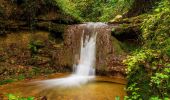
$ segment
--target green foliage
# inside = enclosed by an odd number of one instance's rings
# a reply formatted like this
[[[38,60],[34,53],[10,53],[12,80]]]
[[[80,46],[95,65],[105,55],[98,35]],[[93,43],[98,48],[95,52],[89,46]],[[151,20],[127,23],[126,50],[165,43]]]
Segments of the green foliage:
[[[76,4],[72,2],[70,1],[72,0],[55,0],[56,4],[60,7],[58,8],[62,8],[61,9],[64,13],[69,14],[76,18],[80,20],[82,20],[80,16],[80,11],[76,8]]]
[[[156,73],[154,77],[153,75],[151,78],[151,82],[156,84],[157,86],[158,87],[162,87],[160,86],[161,84],[162,83],[168,79],[169,78],[168,75],[161,73]]]
[[[8,95],[8,100],[34,100],[34,97],[28,97],[26,98],[14,95],[15,94],[8,94],[7,97]]]
[[[14,82],[23,80],[33,78],[40,75],[45,75],[53,73],[57,72],[55,71],[57,70],[50,67],[46,67],[42,68],[40,67],[36,67],[24,66],[26,67],[15,69],[11,69],[4,72],[9,74],[1,74],[3,75],[0,75],[4,77],[0,77],[0,85],[2,85]]]
[[[133,72],[134,71],[139,70],[137,69],[141,66],[138,66],[139,62],[141,64],[145,64],[146,62],[150,62],[153,58],[154,56],[154,58],[158,57],[159,53],[159,51],[156,51],[149,49],[145,50],[143,50],[135,51],[132,56],[128,56],[126,60],[123,61],[124,64],[127,65],[127,69],[126,70],[127,74],[129,74]]]
[[[12,79],[6,79],[1,81],[0,80],[0,85],[1,85],[13,82],[16,80]]]
[[[105,2],[104,2],[101,0],[96,0],[96,1],[94,0],[95,4],[92,4],[95,6],[91,7],[93,9],[90,11],[94,11],[90,14],[92,15],[91,18],[92,19],[95,21],[108,21],[112,19],[117,15],[121,15],[127,12],[129,9],[134,0],[109,0]]]
[[[168,97],[169,93],[168,92],[170,88],[170,83],[169,85],[170,79],[169,75],[170,77],[170,68],[169,67],[167,68],[163,68],[161,71],[157,72],[152,76],[151,77],[150,85],[153,87],[154,87],[155,90],[158,90],[159,94],[159,96],[164,98]]]
[[[170,19],[170,1],[166,0],[162,0],[159,4],[155,9],[152,14],[148,15],[144,21],[141,28],[142,30],[143,46],[141,50],[137,50],[132,53],[132,55],[128,56],[124,63],[127,67],[126,69],[128,82],[127,89],[128,94],[127,98],[131,100],[135,100],[141,98],[143,99],[141,100],[168,100],[170,97],[170,64],[169,66],[170,58],[170,40],[169,35],[170,37],[170,30],[169,32],[170,26],[169,27]]]
[[[155,96],[156,97],[152,97],[148,100],[162,100],[160,98]]]
[[[138,83],[133,83],[135,84],[132,84],[128,87],[126,91],[133,91],[130,96],[126,96],[125,99],[126,100],[142,100],[140,95],[138,94],[139,88],[136,87],[136,84]]]
[[[36,40],[38,41],[30,41],[28,48],[30,49],[32,55],[36,54],[37,52],[38,54],[38,50],[43,47],[44,47],[42,41]]]
[[[155,9],[154,13],[148,16],[149,17],[145,19],[142,26],[143,34],[142,33],[143,37],[143,38],[145,42],[145,46],[151,48],[157,49],[161,49],[165,51],[169,54],[170,37],[169,39],[170,31],[169,32],[170,27],[169,25],[170,21],[170,2],[167,0],[162,0],[162,2],[160,2],[159,6]]]
[[[148,91],[149,91],[149,88],[148,89],[149,86],[145,84],[149,84],[149,80],[148,77],[147,72],[144,68],[145,65],[150,66],[148,67],[152,68],[148,63],[148,62],[152,62],[152,60],[158,56],[157,52],[153,50],[139,50],[135,51],[132,55],[127,57],[127,59],[122,62],[128,67],[126,69],[128,82],[127,89],[128,94],[129,94],[127,98],[127,100],[133,100],[140,99],[144,97],[146,99],[150,96],[146,96],[149,95],[151,94],[148,92],[148,94],[147,95],[144,94]]]
[[[20,74],[17,78],[17,80],[24,80],[25,78],[25,76],[21,74],[21,76]]]
[[[126,11],[130,6],[133,0],[56,0],[57,3],[62,10],[68,14],[75,16],[75,17],[85,21],[108,21],[115,17],[117,14],[121,14]]]
[[[128,67],[126,68],[127,74],[128,83],[127,87],[127,91],[129,95],[126,98],[133,100],[140,99],[142,98],[142,100],[148,99],[152,96],[156,96],[160,98],[169,98],[168,95],[170,95],[168,91],[170,90],[170,79],[169,74],[170,76],[170,70],[169,63],[166,63],[162,57],[164,57],[163,56],[160,51],[148,49],[144,49],[144,50],[135,51],[130,57],[129,55],[125,61],[124,59],[124,64]]]
[[[2,7],[0,5],[0,16],[2,16],[4,12]]]
[[[149,100],[169,100],[169,98],[166,98],[162,99],[156,96],[151,97]]]
[[[24,80],[26,78],[25,75],[21,74],[20,75],[16,75],[15,77],[15,75],[10,78],[4,79],[5,80],[0,80],[0,85],[11,83],[17,81]]]
[[[120,100],[120,98],[121,97],[117,96],[116,95],[115,100]]]

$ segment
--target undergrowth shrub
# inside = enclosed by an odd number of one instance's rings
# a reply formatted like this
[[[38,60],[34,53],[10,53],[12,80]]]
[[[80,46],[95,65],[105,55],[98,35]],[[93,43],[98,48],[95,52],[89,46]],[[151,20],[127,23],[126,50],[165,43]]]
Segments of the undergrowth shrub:
[[[30,41],[29,45],[28,46],[29,50],[30,48],[31,54],[33,56],[38,53],[38,50],[43,47],[44,47],[43,42],[39,40],[35,40],[37,41]]]
[[[8,100],[34,100],[34,97],[25,97],[27,98],[23,97],[17,95],[11,94],[7,94]]]
[[[130,56],[129,55],[125,61],[124,59],[124,63],[127,67],[126,69],[128,82],[127,86],[127,90],[128,96],[125,98],[128,100],[169,100],[170,96],[170,29],[169,31],[170,27],[169,25],[170,21],[170,1],[168,0],[161,0],[161,1],[157,7],[156,6],[152,14],[148,15],[144,21],[141,28],[142,30],[143,47],[139,50],[134,51]]]
[[[134,0],[55,0],[57,4],[63,11],[64,12],[74,16],[75,17],[81,19],[83,21],[95,21],[93,22],[100,21],[104,21],[102,22],[108,21],[114,18],[116,15],[126,13],[129,9]]]
[[[55,0],[56,5],[58,5],[61,10],[65,13],[71,15],[76,18],[80,20],[82,20],[81,16],[80,18],[80,14],[81,12],[76,8],[76,4],[72,2],[69,0]]]
[[[128,95],[127,100],[131,99],[132,100],[137,100],[142,99],[140,100],[145,100],[152,99],[149,97],[155,97],[155,96],[161,99],[168,98],[169,98],[170,94],[170,63],[168,62],[166,62],[166,58],[164,58],[164,55],[160,52],[162,51],[148,49],[144,49],[142,50],[136,51],[124,61],[124,63],[127,67],[126,71],[127,73],[127,77],[128,81],[127,88]]]

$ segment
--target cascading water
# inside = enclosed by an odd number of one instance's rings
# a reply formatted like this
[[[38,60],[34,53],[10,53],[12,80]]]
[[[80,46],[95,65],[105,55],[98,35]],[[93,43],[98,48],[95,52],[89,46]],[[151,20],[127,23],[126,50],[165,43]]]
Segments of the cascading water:
[[[96,42],[97,32],[95,32],[95,29],[107,24],[101,23],[86,23],[88,24],[83,24],[81,25],[86,25],[86,28],[92,31],[89,32],[92,32],[90,36],[88,35],[87,34],[84,40],[84,31],[83,29],[83,33],[81,37],[81,42],[80,55],[79,60],[77,66],[76,63],[73,67],[74,71],[73,70],[73,74],[68,77],[64,78],[54,79],[42,81],[40,82],[42,83],[49,87],[58,86],[70,87],[71,86],[81,86],[79,85],[84,84],[91,80],[95,78],[95,69],[96,53]]]
[[[0,94],[9,93],[16,94],[20,94],[24,97],[28,97],[32,96],[38,99],[59,100],[71,100],[69,99],[76,100],[106,100],[104,99],[112,100],[118,97],[123,100],[123,97],[126,96],[126,92],[124,90],[126,81],[119,78],[99,77],[95,77],[95,69],[100,71],[99,67],[103,68],[107,68],[107,63],[104,62],[113,57],[114,58],[114,50],[112,43],[115,41],[112,41],[111,33],[112,27],[103,23],[85,23],[83,24],[78,24],[69,26],[65,33],[63,34],[64,38],[63,44],[61,51],[57,53],[56,57],[61,57],[61,59],[55,59],[59,62],[64,63],[62,66],[66,65],[71,66],[73,63],[74,56],[76,60],[73,67],[73,73],[69,76],[65,78],[59,78],[66,74],[52,74],[47,78],[53,77],[57,77],[57,78],[43,81],[43,80],[37,82],[33,81],[23,81],[6,85],[0,88]],[[78,89],[77,86],[82,86]],[[27,84],[24,82],[30,82]],[[85,84],[90,81],[92,82]],[[40,80],[39,78],[36,80]],[[105,66],[103,67],[102,64]],[[97,46],[97,51],[96,49]]]
[[[96,38],[97,32],[96,34],[92,34],[94,35],[90,37],[90,40],[88,35],[86,38],[84,43],[83,40],[83,36],[82,34],[81,40],[81,44],[80,57],[79,62],[77,66],[75,66],[75,72],[72,74],[79,76],[90,76],[88,75],[94,76],[95,74],[95,68],[94,70],[95,62],[95,58],[96,42]]]

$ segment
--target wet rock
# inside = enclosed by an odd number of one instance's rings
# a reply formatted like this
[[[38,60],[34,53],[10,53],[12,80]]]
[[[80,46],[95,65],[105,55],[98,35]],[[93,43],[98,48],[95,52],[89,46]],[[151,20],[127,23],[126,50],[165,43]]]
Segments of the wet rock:
[[[116,38],[112,37],[111,32],[112,28],[116,26],[112,25],[107,26],[101,27],[95,29],[95,32],[99,33],[97,34],[96,57],[96,67],[97,73],[101,75],[101,74],[110,75],[112,74],[106,74],[109,73],[119,72],[123,74],[124,74],[124,67],[122,64],[122,57],[124,57],[126,53],[123,51],[120,45],[120,43]],[[63,51],[62,49],[57,57],[56,55],[56,59],[60,59],[59,64],[60,65],[65,66],[63,65],[71,66],[74,64],[75,60],[75,55],[79,55],[80,51],[80,40],[83,33],[84,33],[85,36],[93,34],[94,31],[87,29],[86,24],[79,24],[77,25],[72,25],[68,27],[64,34],[64,40]],[[115,59],[117,60],[112,60]]]

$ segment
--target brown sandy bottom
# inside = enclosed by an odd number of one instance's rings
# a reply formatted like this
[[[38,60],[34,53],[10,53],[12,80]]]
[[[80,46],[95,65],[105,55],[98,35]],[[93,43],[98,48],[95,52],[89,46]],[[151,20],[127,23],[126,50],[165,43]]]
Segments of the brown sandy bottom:
[[[55,75],[51,75],[45,78],[44,77],[40,77],[36,79],[30,80],[26,80],[9,84],[4,85],[0,86],[0,94],[1,94],[5,95],[10,93],[24,97],[28,97],[33,96],[37,99],[35,100],[42,100],[39,98],[46,97],[47,99],[48,100],[115,100],[116,97],[120,97],[120,100],[123,100],[124,96],[126,96],[125,87],[126,81],[127,80],[114,77],[107,77],[97,76],[95,80],[81,86],[75,87],[61,87],[57,86],[49,88],[45,88],[42,84],[38,83],[35,82],[37,81],[44,80],[48,79],[59,78],[67,76],[67,74],[53,74]],[[7,100],[6,96],[3,100]]]

